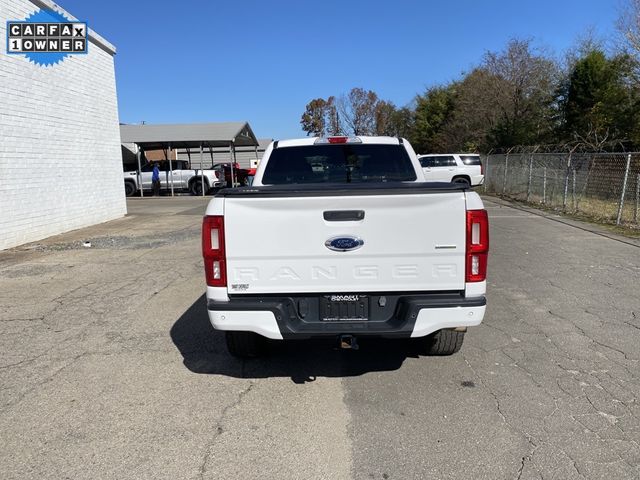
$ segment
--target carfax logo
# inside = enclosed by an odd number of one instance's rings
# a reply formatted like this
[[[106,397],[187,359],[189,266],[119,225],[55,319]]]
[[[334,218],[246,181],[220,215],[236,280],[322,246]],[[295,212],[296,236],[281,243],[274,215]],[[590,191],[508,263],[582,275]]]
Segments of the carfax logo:
[[[27,59],[38,65],[46,66],[53,65],[61,61],[70,54],[86,54],[88,46],[88,30],[86,22],[78,22],[69,20],[62,14],[52,10],[45,9],[32,14],[23,21],[7,21],[7,54],[24,54]]]

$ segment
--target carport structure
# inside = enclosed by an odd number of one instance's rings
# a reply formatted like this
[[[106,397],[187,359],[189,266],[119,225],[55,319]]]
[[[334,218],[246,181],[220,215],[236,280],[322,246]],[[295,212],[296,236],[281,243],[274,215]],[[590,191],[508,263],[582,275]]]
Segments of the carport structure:
[[[199,150],[201,169],[203,165],[204,148],[209,149],[213,168],[213,147],[228,147],[232,154],[231,172],[232,186],[235,182],[233,165],[236,161],[235,146],[258,148],[259,143],[248,122],[219,122],[217,123],[187,124],[120,125],[121,142],[135,144],[138,167],[138,182],[142,197],[143,195],[141,172],[141,155],[144,150],[164,150],[166,158],[169,162],[169,169],[173,171],[172,159],[167,157],[167,151],[178,148],[187,150],[191,168],[191,149]],[[203,174],[199,177],[202,183],[202,196],[205,192]],[[171,182],[171,195],[174,195],[173,176]]]

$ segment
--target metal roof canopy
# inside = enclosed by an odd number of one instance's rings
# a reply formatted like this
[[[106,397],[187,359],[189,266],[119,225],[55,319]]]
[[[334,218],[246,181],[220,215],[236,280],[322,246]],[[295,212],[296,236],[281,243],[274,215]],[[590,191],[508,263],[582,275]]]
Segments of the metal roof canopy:
[[[126,125],[120,125],[121,143],[134,143],[144,150],[150,150],[170,148],[197,148],[201,146],[208,147],[240,146],[257,147],[259,144],[248,122],[221,122],[217,123],[189,124]]]
[[[174,148],[181,148],[185,149],[198,148],[202,167],[203,148],[224,147],[229,147],[233,155],[235,164],[235,147],[244,146],[258,148],[259,142],[247,122],[220,122],[218,123],[188,124],[125,125],[120,125],[121,143],[133,143],[137,145],[138,181],[141,196],[145,196],[142,184],[140,155],[142,150],[153,150],[160,149],[164,150]],[[200,178],[202,195],[205,196],[204,170]],[[171,195],[174,196],[174,188],[173,175],[170,176]],[[235,184],[233,162],[231,168],[231,185]],[[171,158],[169,160],[170,170],[173,170]]]

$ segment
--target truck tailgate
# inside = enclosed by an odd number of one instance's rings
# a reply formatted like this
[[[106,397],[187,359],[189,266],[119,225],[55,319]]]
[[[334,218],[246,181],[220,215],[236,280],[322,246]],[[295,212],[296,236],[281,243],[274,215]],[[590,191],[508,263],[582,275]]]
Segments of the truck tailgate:
[[[465,273],[465,195],[463,191],[455,190],[446,192],[372,195],[367,194],[303,196],[229,196],[225,198],[224,211],[228,288],[230,294],[263,294],[389,292],[463,290]],[[347,251],[332,251],[325,245],[326,241],[336,237],[359,238],[363,243],[360,248]],[[331,221],[325,220],[325,212],[364,211],[363,220]]]

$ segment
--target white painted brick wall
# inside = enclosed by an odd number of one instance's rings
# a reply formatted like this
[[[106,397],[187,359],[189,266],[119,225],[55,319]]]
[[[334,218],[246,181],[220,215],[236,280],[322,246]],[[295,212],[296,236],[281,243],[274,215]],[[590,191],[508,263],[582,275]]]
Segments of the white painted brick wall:
[[[113,55],[92,42],[88,44],[88,55],[72,55],[56,65],[44,67],[35,65],[21,55],[6,55],[6,21],[21,20],[38,9],[38,4],[28,0],[0,0],[0,168],[0,250],[37,240],[56,234],[118,218],[126,215]]]

